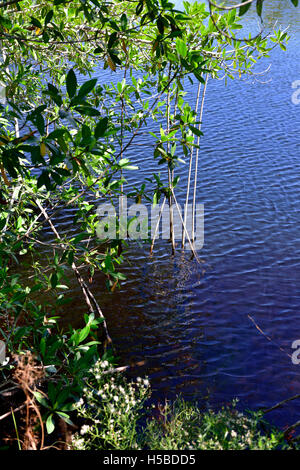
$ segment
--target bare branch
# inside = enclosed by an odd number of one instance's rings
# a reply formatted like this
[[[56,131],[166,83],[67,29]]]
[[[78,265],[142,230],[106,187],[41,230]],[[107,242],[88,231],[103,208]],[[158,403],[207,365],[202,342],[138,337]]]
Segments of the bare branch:
[[[255,321],[249,314],[248,317],[252,322],[260,333],[269,341],[273,343],[275,345],[283,352],[289,357],[291,358],[292,357],[291,354],[288,353],[279,345],[260,328]]]
[[[253,3],[254,0],[247,0],[241,3],[230,6],[222,6],[214,3],[210,0],[208,0],[210,5],[211,5],[216,8],[220,10],[231,10],[239,8],[246,5],[250,3]]]
[[[278,403],[273,406],[272,407],[265,410],[263,410],[263,414],[269,413],[270,412],[282,406],[290,401],[294,400],[298,398],[300,398],[300,394],[296,394],[298,395],[293,396]]]
[[[25,407],[26,405],[26,403],[23,404],[17,408],[8,412],[1,416],[0,417],[0,421],[8,417],[13,413],[15,413],[19,411]]]

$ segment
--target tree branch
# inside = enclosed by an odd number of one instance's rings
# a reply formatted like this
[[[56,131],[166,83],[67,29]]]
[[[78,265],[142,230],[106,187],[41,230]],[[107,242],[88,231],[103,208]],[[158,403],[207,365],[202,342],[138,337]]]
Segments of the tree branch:
[[[211,5],[216,8],[220,10],[231,10],[239,8],[246,5],[250,3],[253,3],[254,0],[247,0],[241,3],[230,6],[222,6],[214,3],[210,0],[208,0],[210,5]]]

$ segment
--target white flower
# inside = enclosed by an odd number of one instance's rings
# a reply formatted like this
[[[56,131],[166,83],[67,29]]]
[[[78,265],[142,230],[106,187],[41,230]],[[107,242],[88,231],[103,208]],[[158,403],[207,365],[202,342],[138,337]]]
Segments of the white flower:
[[[77,408],[81,407],[84,403],[84,401],[81,397],[79,400],[75,405],[76,409]]]
[[[73,437],[72,438],[72,442],[75,447],[79,450],[83,450],[84,449],[84,445],[85,443],[83,438]]]
[[[90,426],[87,425],[83,425],[80,431],[80,434],[83,435],[87,433],[90,429]]]

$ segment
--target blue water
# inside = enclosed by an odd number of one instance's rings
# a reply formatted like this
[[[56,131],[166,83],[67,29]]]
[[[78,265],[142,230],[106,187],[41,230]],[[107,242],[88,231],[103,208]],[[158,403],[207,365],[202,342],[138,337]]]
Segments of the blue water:
[[[129,245],[128,259],[121,270],[128,276],[120,290],[112,294],[105,291],[101,277],[96,277],[92,286],[102,308],[121,363],[144,361],[144,365],[133,370],[132,374],[149,374],[155,399],[173,398],[180,392],[186,399],[197,399],[205,406],[219,407],[238,396],[241,408],[267,407],[300,391],[300,365],[293,365],[290,358],[292,341],[300,338],[300,255],[299,216],[300,162],[299,158],[300,106],[292,103],[292,82],[300,79],[300,10],[292,7],[290,1],[268,2],[265,20],[266,28],[276,19],[284,27],[290,24],[290,42],[286,53],[277,48],[257,69],[262,70],[271,65],[270,72],[259,79],[267,83],[252,81],[209,82],[203,121],[197,200],[205,206],[205,245],[199,254],[202,261],[200,265],[178,251],[174,257],[170,256],[170,246],[166,241],[158,240],[153,257],[149,258],[149,246]],[[128,157],[141,164],[140,181],[157,170],[157,163],[153,159],[153,138],[146,133],[138,138],[139,145],[128,151]],[[269,417],[281,426],[299,420],[300,400],[275,412]],[[186,82],[189,101],[193,103],[196,97],[196,87]],[[256,16],[250,14],[247,27],[254,28]],[[184,185],[187,173],[186,165],[179,170]],[[59,223],[68,225],[71,214],[66,214]],[[67,317],[74,320],[76,300]],[[129,186],[136,182],[136,176],[130,173],[128,177]],[[250,319],[249,315],[268,337],[264,336]]]

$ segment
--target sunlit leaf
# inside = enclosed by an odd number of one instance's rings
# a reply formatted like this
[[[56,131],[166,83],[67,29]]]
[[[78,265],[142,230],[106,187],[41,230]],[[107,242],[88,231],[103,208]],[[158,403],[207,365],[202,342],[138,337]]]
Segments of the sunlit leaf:
[[[52,414],[50,414],[46,421],[46,427],[48,434],[50,434],[54,431],[55,427],[54,419]]]

